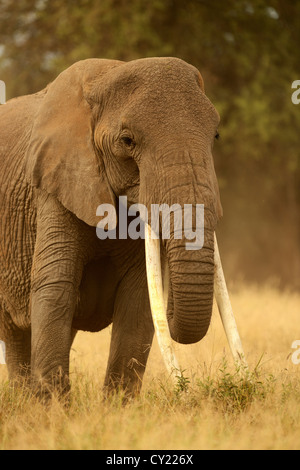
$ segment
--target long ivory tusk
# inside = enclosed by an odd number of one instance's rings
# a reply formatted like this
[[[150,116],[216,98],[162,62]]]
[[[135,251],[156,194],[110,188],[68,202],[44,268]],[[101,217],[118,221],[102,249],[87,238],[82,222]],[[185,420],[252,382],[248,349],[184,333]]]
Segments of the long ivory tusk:
[[[214,284],[215,296],[221,318],[229,344],[234,360],[247,366],[241,340],[239,335],[230,300],[220,258],[216,235],[214,233],[214,257],[215,269]]]
[[[167,285],[163,287],[160,254],[160,240],[155,238],[150,225],[145,224],[145,241],[146,263],[147,276],[149,295],[152,315],[158,342],[162,355],[163,359],[171,377],[175,380],[181,370],[173,350],[172,340],[170,336],[166,314],[167,302]],[[215,297],[228,341],[234,360],[242,364],[247,367],[244,352],[233,313],[222,267],[216,236],[214,234],[214,256],[215,270],[214,283]],[[168,280],[167,271],[165,271],[165,282]]]
[[[158,342],[166,367],[169,372],[171,377],[175,380],[180,371],[180,368],[173,350],[172,340],[170,336],[169,328],[167,320],[164,293],[163,291],[162,276],[160,254],[160,240],[155,238],[150,225],[145,224],[145,240],[146,264],[148,287],[151,308],[154,325]]]

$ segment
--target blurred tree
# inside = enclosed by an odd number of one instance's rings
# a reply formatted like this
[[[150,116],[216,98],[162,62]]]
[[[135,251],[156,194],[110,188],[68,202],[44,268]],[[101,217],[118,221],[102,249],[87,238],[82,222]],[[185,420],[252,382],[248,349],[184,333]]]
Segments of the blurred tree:
[[[2,0],[0,7],[0,78],[6,82],[8,97],[34,92],[42,88],[66,67],[78,60],[90,57],[116,58],[126,60],[149,56],[177,56],[197,66],[204,77],[208,95],[216,106],[222,118],[220,127],[221,139],[215,146],[215,158],[225,216],[220,226],[225,268],[233,279],[242,273],[249,279],[260,280],[272,277],[299,288],[300,280],[300,152],[299,148],[300,106],[293,105],[291,98],[293,81],[300,78],[300,0],[184,0],[130,0],[78,0],[74,2],[70,0]]]

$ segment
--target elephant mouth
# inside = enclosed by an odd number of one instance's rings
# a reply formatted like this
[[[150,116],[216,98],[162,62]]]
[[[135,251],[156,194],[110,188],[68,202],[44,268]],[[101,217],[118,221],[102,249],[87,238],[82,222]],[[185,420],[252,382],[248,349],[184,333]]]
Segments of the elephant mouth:
[[[145,224],[145,244],[146,264],[148,287],[151,310],[154,325],[159,346],[167,370],[172,378],[176,380],[181,370],[173,349],[173,342],[171,337],[166,313],[167,297],[167,289],[164,293],[164,285],[162,277],[162,272],[160,250],[160,240],[155,238],[150,225]],[[214,234],[214,293],[231,352],[235,361],[242,363],[244,367],[247,367],[244,353],[234,316],[232,311],[221,262],[219,252],[216,236]]]

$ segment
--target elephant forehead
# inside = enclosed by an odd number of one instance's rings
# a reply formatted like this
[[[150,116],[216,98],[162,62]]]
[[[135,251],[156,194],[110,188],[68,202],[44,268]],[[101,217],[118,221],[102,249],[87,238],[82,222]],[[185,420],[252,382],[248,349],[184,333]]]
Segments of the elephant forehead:
[[[149,88],[153,91],[156,89],[172,89],[182,90],[189,89],[192,87],[200,87],[204,90],[202,77],[196,68],[177,58],[145,58],[125,63],[115,71],[115,75],[119,76],[120,80],[123,80],[123,84],[128,83],[143,86]]]
[[[104,78],[103,82],[98,82],[99,92],[102,89],[104,95],[109,96],[124,95],[129,96],[137,90],[147,90],[153,94],[158,93],[166,93],[171,90],[185,92],[200,90],[204,91],[203,81],[201,76],[196,68],[179,59],[173,58],[146,58],[125,63],[111,70]]]
[[[101,95],[110,113],[114,112],[125,123],[133,123],[138,121],[141,125],[147,119],[147,125],[152,121],[161,124],[169,125],[173,117],[182,124],[187,123],[191,124],[194,119],[195,123],[204,118],[206,122],[211,121],[213,126],[218,126],[219,116],[214,107],[205,94],[202,77],[196,68],[180,59],[174,58],[144,58],[125,63],[115,68],[106,76]]]
[[[173,129],[177,128],[188,129],[192,128],[194,123],[197,127],[200,123],[217,128],[220,118],[218,113],[213,105],[204,93],[198,87],[194,89],[182,89],[180,85],[167,87],[160,86],[154,87],[153,85],[150,87],[144,87],[137,89],[132,93],[123,110],[122,115],[124,121],[133,122],[138,122],[142,125],[145,120],[158,124],[163,128],[171,125]]]

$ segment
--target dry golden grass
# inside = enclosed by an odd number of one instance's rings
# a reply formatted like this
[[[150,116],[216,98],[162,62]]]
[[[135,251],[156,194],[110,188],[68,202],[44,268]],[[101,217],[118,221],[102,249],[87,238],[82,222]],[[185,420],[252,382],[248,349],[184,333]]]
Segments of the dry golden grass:
[[[183,371],[183,376],[175,388],[168,382],[159,350],[155,340],[150,356],[141,397],[123,406],[120,394],[104,402],[102,394],[102,388],[109,348],[110,329],[97,334],[79,333],[72,350],[71,361],[72,395],[70,407],[64,407],[54,400],[50,407],[45,408],[24,390],[12,391],[8,388],[6,366],[0,366],[0,449],[113,449],[118,450],[165,449],[300,449],[300,365],[293,365],[291,358],[293,341],[300,338],[300,294],[281,292],[271,287],[260,288],[247,286],[231,289],[231,299],[251,372],[245,380],[239,375],[232,361],[216,307],[214,311],[212,324],[206,338],[195,346],[175,346]]]

